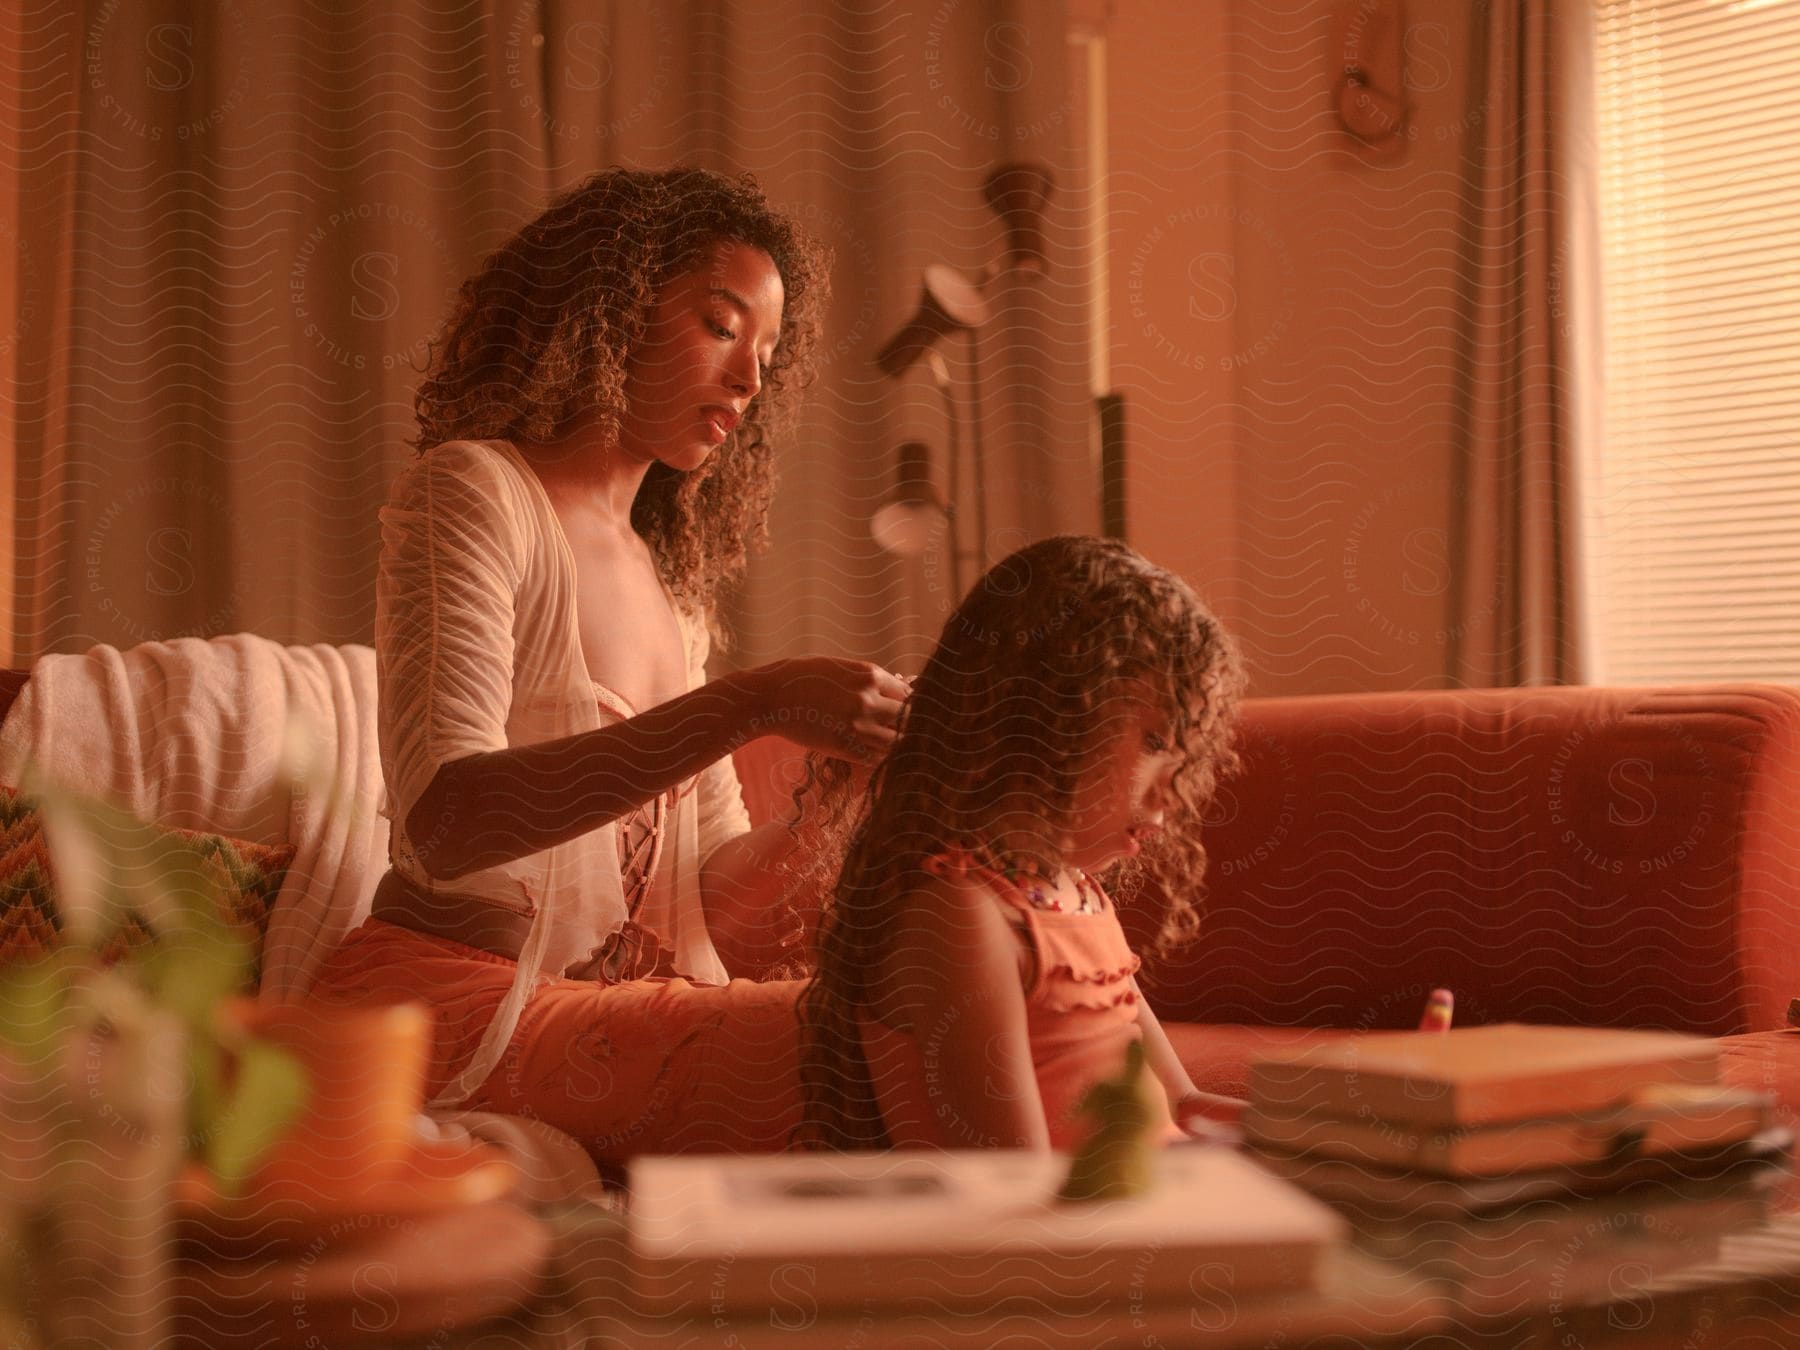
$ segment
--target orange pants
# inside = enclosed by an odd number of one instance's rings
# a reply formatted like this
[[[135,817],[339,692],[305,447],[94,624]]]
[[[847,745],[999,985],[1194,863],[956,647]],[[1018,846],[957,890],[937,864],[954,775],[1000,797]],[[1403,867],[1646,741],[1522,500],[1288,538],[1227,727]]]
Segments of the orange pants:
[[[797,1000],[803,981],[732,981],[726,986],[697,985],[683,978],[649,978],[609,986],[565,979],[553,980],[532,996],[500,1061],[467,1106],[539,1119],[577,1138],[600,1163],[617,1163],[647,1153],[780,1151],[800,1119]],[[322,968],[311,997],[349,1003],[411,997],[428,1003],[435,1012],[435,1034],[426,1097],[433,1096],[468,1062],[514,977],[514,962],[484,951],[372,919],[349,936]]]

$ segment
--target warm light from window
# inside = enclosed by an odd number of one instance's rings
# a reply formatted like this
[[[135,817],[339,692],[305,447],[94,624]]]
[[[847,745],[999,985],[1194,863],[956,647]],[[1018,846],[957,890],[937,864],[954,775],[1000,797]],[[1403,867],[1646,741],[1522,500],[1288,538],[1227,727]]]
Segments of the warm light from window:
[[[1590,585],[1600,681],[1649,682],[1754,678],[1800,682],[1800,53],[1800,0],[1599,0],[1597,83],[1605,255],[1605,437],[1590,471]]]

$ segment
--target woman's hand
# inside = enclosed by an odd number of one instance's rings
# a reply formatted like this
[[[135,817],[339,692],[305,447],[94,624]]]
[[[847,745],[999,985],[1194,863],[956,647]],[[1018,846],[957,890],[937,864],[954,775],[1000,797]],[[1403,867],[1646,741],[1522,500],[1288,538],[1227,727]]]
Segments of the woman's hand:
[[[874,764],[884,757],[897,738],[897,727],[909,688],[905,681],[871,662],[815,656],[776,662],[748,672],[758,691],[758,708],[750,724],[754,734],[778,734],[808,749],[863,764]]]

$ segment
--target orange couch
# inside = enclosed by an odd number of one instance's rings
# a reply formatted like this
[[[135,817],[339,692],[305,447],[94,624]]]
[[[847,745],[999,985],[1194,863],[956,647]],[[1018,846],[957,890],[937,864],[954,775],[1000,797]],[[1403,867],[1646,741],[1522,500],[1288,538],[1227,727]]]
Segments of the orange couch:
[[[1642,689],[1571,687],[1344,695],[1248,701],[1239,732],[1245,770],[1219,793],[1206,835],[1209,858],[1201,940],[1174,960],[1147,959],[1143,985],[1200,1086],[1241,1095],[1249,1058],[1258,1048],[1304,1036],[1413,1027],[1433,987],[1453,989],[1459,1026],[1508,1020],[1672,1029],[1723,1037],[1782,1028],[1789,997],[1800,996],[1800,690],[1774,684]],[[1728,1043],[1727,1061],[1749,1086],[1771,1087],[1800,1107],[1800,1031]],[[797,772],[798,750],[763,740],[737,758],[753,817],[768,818]],[[1123,910],[1141,953],[1158,924],[1158,900],[1146,895]]]
[[[1369,694],[1249,701],[1241,725],[1244,772],[1221,791],[1210,820],[1203,938],[1174,960],[1148,959],[1142,982],[1200,1086],[1239,1095],[1256,1048],[1300,1037],[1413,1026],[1431,988],[1455,991],[1458,1025],[1514,1020],[1664,1028],[1724,1036],[1733,1078],[1800,1107],[1800,1034],[1780,1032],[1789,998],[1800,994],[1800,690],[1773,685],[1629,689],[1583,687]],[[792,788],[801,757],[788,743],[768,738],[737,755],[752,818],[771,819]],[[748,973],[776,952],[774,925],[724,952],[729,968]],[[1142,952],[1158,921],[1155,896],[1126,905],[1126,920]],[[24,682],[25,671],[0,671],[0,717]]]

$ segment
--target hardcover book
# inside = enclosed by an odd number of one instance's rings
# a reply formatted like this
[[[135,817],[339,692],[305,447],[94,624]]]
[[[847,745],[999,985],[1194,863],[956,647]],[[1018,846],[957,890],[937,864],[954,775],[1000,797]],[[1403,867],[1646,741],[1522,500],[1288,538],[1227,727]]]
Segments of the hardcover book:
[[[821,1305],[944,1308],[955,1306],[997,1307],[1016,1299],[1052,1305],[1109,1291],[1146,1302],[1193,1298],[1199,1275],[1239,1296],[1314,1288],[1321,1259],[1340,1241],[1345,1225],[1330,1209],[1234,1151],[1178,1146],[1159,1153],[1157,1182],[1148,1194],[1128,1199],[1061,1204],[1054,1198],[1069,1164],[1065,1156],[996,1151],[784,1155],[763,1157],[651,1157],[631,1165],[631,1260],[641,1307],[648,1311],[706,1305],[724,1311],[769,1306],[772,1291],[800,1281]]]
[[[1706,1085],[1659,1084],[1634,1091],[1623,1103],[1596,1111],[1476,1127],[1423,1127],[1377,1119],[1251,1109],[1242,1117],[1242,1129],[1253,1142],[1292,1151],[1452,1176],[1480,1176],[1597,1162],[1612,1158],[1713,1149],[1751,1137],[1767,1127],[1771,1103],[1769,1095]]]
[[[1636,1187],[1672,1195],[1710,1194],[1722,1183],[1765,1186],[1788,1174],[1794,1135],[1785,1129],[1772,1128],[1748,1139],[1705,1151],[1608,1158],[1601,1162],[1477,1177],[1451,1177],[1258,1146],[1255,1157],[1272,1172],[1363,1222],[1457,1219],[1539,1200],[1605,1196]]]
[[[1601,1110],[1617,1105],[1637,1090],[1657,1084],[1711,1085],[1717,1082],[1719,1050],[1710,1038],[1659,1032],[1502,1024],[1436,1033],[1383,1033],[1271,1052],[1251,1065],[1251,1105],[1267,1117],[1309,1113],[1437,1128],[1468,1127]]]

